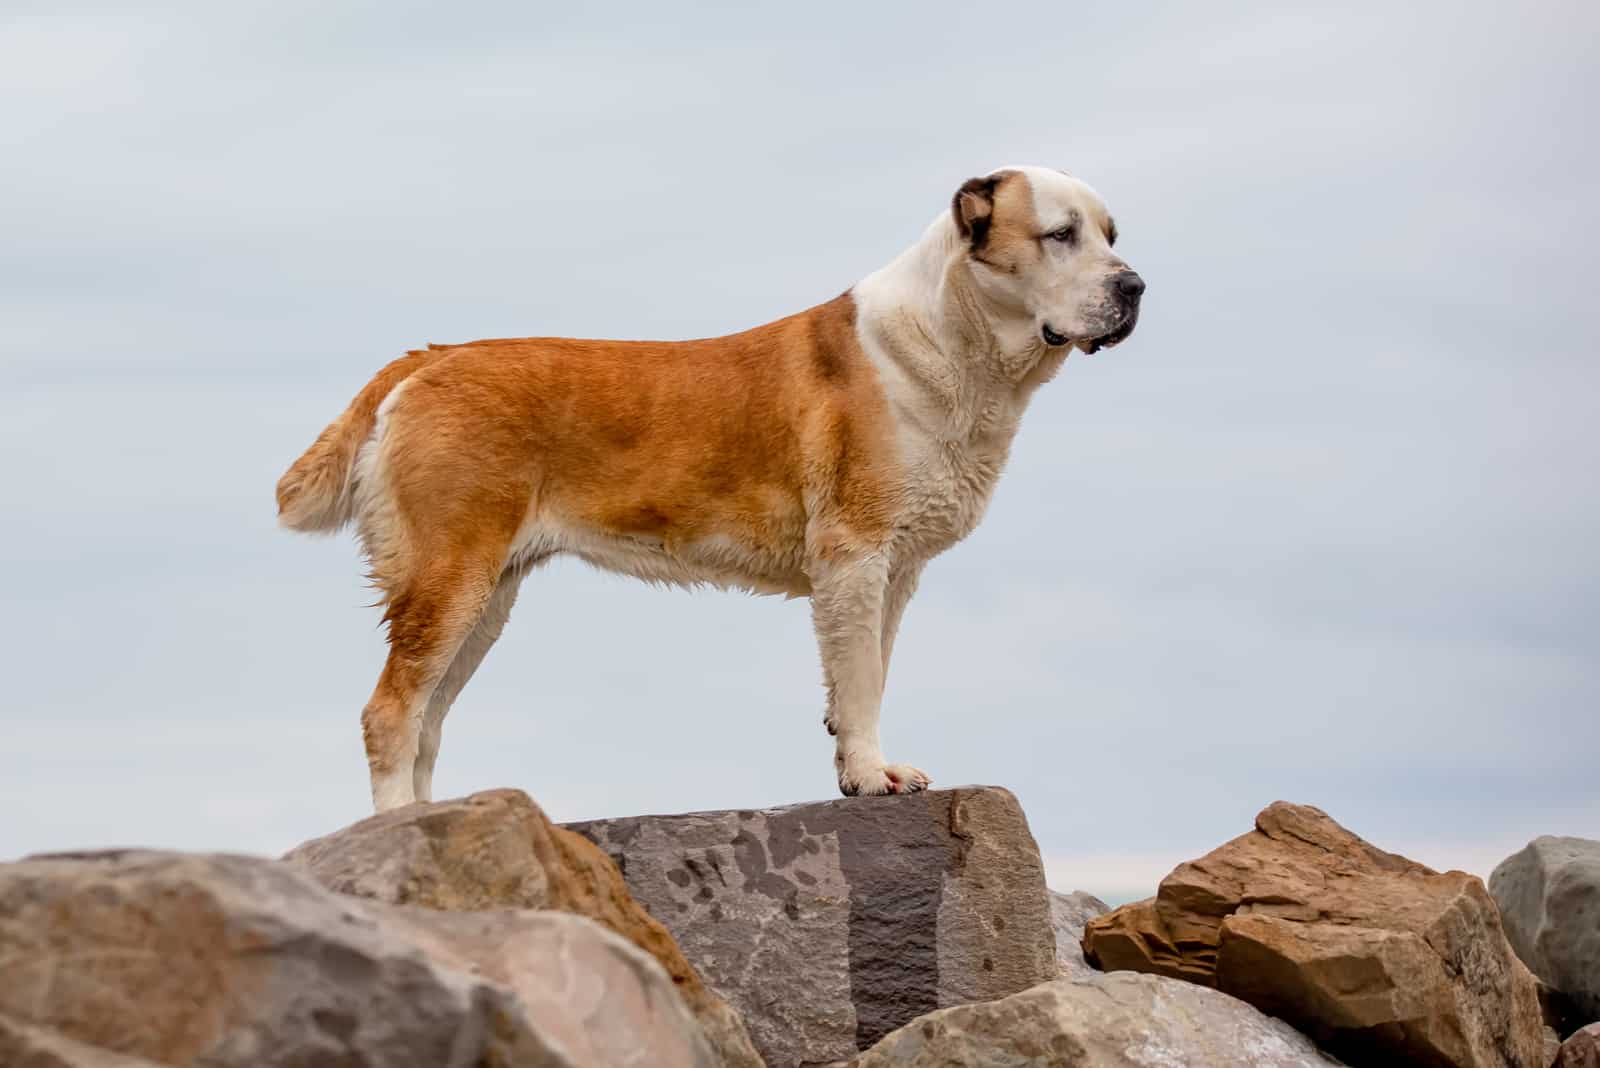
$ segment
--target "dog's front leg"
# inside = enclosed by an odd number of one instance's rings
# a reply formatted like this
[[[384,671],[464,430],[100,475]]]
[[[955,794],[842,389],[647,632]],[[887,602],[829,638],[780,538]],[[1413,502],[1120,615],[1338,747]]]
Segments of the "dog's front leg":
[[[896,638],[905,608],[916,590],[923,565],[919,562],[911,564],[897,564],[891,571],[885,595],[881,633],[882,670],[885,680],[884,685],[886,690],[889,666]]]
[[[925,788],[931,780],[924,772],[908,765],[887,763],[880,749],[878,727],[884,676],[884,612],[890,565],[880,553],[839,557],[817,568],[812,577],[812,613],[823,665],[829,707],[827,721],[836,736],[835,766],[840,791],[846,795],[913,792]]]

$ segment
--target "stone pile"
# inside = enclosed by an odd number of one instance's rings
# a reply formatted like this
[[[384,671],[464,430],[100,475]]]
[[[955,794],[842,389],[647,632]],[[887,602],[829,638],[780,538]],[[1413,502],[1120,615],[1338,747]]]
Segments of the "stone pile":
[[[1261,812],[1252,831],[1172,871],[1153,898],[1112,911],[1088,894],[1051,892],[1021,806],[1005,789],[970,787],[898,797],[848,799],[778,808],[553,824],[527,795],[508,789],[399,809],[306,843],[281,860],[132,850],[45,856],[0,865],[0,1066],[26,1068],[284,1065],[735,1068],[1005,1068],[1317,1068],[1328,1065],[1600,1068],[1600,1014],[1600,842],[1541,838],[1497,868],[1489,888],[1463,872],[1440,873],[1367,844],[1315,808],[1278,803]]]

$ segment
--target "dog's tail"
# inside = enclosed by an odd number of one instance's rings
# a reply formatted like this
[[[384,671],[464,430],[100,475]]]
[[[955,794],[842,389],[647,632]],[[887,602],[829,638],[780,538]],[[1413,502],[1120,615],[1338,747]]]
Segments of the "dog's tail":
[[[278,481],[276,491],[279,521],[285,528],[305,532],[333,532],[353,519],[355,494],[355,466],[358,453],[376,427],[378,410],[384,399],[399,385],[440,353],[431,349],[411,352],[382,368],[356,396],[344,412],[322,431],[318,438]]]

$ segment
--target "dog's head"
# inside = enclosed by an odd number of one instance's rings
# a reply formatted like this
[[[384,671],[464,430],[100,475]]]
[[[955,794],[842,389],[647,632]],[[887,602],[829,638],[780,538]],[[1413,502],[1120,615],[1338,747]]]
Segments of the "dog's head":
[[[1137,323],[1144,282],[1113,250],[1117,231],[1102,198],[1087,184],[1060,171],[1037,167],[1010,167],[964,182],[953,198],[952,209],[976,286],[1003,314],[1030,318],[1035,335],[1051,346],[1075,344],[1084,352],[1093,352],[1126,339]]]

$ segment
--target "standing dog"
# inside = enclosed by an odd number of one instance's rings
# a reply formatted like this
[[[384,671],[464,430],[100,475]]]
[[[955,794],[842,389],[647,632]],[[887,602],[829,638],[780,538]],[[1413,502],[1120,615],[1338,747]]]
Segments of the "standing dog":
[[[559,552],[650,581],[809,596],[822,658],[838,785],[845,795],[918,791],[931,782],[924,771],[886,761],[877,740],[880,700],[897,627],[925,562],[972,531],[986,508],[1028,401],[1075,347],[1087,353],[1123,340],[1135,327],[1144,282],[1112,250],[1117,232],[1102,200],[1088,185],[1057,170],[1013,166],[967,181],[915,245],[842,295],[807,311],[731,336],[678,343],[541,338],[489,340],[412,352],[383,368],[281,479],[276,489],[280,521],[292,530],[329,532],[355,520],[386,608],[390,654],[361,720],[377,811],[429,798],[443,718],[504,625],[524,575]]]

